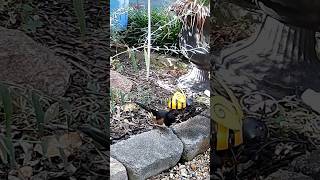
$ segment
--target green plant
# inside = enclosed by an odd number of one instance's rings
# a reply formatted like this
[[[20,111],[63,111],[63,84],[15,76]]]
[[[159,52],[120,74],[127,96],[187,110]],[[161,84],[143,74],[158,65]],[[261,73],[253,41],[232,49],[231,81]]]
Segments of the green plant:
[[[36,118],[36,122],[38,130],[38,133],[41,140],[41,144],[44,156],[45,155],[47,154],[47,151],[48,143],[46,139],[43,139],[44,135],[44,119],[45,115],[43,109],[42,111],[42,106],[40,104],[40,96],[36,93],[33,90],[31,96],[32,101],[32,105],[34,109],[34,111]]]
[[[151,12],[152,30],[151,28],[152,34],[152,46],[157,46],[162,47],[175,45],[179,33],[181,28],[181,25],[178,19],[172,14],[163,9],[153,9]],[[119,43],[124,43],[130,47],[134,46],[138,46],[144,44],[146,40],[147,35],[148,19],[148,14],[146,9],[137,9],[129,8],[128,13],[128,27],[126,31],[120,32],[112,32],[111,36],[111,40],[112,40],[114,44]]]
[[[129,54],[133,68],[133,69],[137,74],[138,70],[138,65],[136,57],[136,55],[135,51],[130,51]]]
[[[26,4],[21,4],[21,9],[22,27],[23,29],[28,32],[35,32],[37,28],[41,27],[43,24],[41,21],[39,16],[37,15],[36,14],[36,10],[31,4],[25,3]]]
[[[128,99],[128,94],[123,93],[121,90],[117,89],[111,89],[111,102],[115,102],[113,103],[122,105],[125,104],[125,103]]]
[[[3,106],[5,117],[5,128],[6,132],[4,142],[4,147],[2,147],[2,151],[5,150],[9,156],[9,159],[11,168],[13,168],[14,167],[16,163],[15,156],[14,147],[12,141],[12,133],[11,129],[12,121],[11,117],[13,112],[12,103],[10,92],[7,86],[1,84],[0,87],[0,94]],[[3,155],[7,157],[6,153],[3,153]]]
[[[85,18],[84,1],[82,0],[73,0],[73,5],[75,13],[76,16],[79,24],[79,27],[82,40],[83,39],[85,35],[86,31],[86,22]]]
[[[40,96],[34,92],[32,92],[32,103],[34,110],[36,118],[37,126],[40,137],[43,137],[44,133],[44,113],[40,104]]]

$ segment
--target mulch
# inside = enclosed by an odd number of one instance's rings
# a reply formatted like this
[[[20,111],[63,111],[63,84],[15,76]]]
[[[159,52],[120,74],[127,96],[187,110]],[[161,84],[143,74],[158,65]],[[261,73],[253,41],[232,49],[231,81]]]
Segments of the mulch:
[[[28,106],[23,115],[21,111],[13,112],[16,119],[12,124],[14,134],[13,139],[15,150],[17,164],[15,169],[11,170],[7,165],[1,163],[0,168],[0,179],[9,177],[14,178],[14,177],[38,179],[85,179],[92,178],[94,179],[106,177],[108,173],[108,152],[102,149],[99,151],[89,138],[83,136],[77,131],[78,127],[84,124],[91,124],[94,126],[107,128],[108,122],[108,111],[109,107],[107,89],[109,87],[107,73],[109,68],[108,59],[108,33],[106,29],[109,25],[109,21],[106,15],[106,5],[104,1],[85,1],[84,6],[86,17],[86,33],[84,38],[81,37],[77,19],[73,7],[72,1],[59,1],[53,0],[39,1],[7,1],[8,3],[0,12],[0,26],[12,29],[18,29],[23,31],[34,40],[40,44],[54,51],[56,55],[64,59],[72,68],[70,83],[67,91],[64,96],[59,98],[63,99],[69,103],[66,105],[59,105],[57,118],[53,121],[45,125],[43,139],[48,138],[49,146],[50,147],[47,156],[40,153],[36,148],[40,140],[32,107]],[[61,153],[55,154],[52,149],[57,149],[53,144],[52,136],[60,138],[59,142],[69,147],[72,144],[78,144],[69,151],[66,150],[67,154]],[[41,101],[44,111],[58,102],[56,99],[50,97],[46,97]],[[31,154],[24,148],[29,146]],[[66,141],[65,136],[68,137]]]

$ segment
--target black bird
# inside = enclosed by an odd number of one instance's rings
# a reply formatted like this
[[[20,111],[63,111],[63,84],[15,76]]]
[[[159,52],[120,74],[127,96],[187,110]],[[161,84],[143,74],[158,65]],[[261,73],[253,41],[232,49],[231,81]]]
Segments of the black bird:
[[[168,111],[164,110],[156,110],[152,108],[148,107],[145,105],[141,103],[137,102],[134,102],[142,108],[149,112],[151,112],[155,118],[154,122],[159,125],[163,125],[163,124],[168,127],[172,125],[175,121],[176,123],[176,118],[179,114],[179,111],[177,110],[172,110]]]

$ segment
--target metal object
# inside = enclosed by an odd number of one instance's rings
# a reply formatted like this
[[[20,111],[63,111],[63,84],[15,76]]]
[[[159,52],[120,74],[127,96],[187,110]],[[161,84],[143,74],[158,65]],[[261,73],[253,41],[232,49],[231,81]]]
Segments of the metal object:
[[[315,32],[318,28],[320,23],[320,1],[306,0],[257,0],[256,3],[265,13],[265,19],[260,28],[250,39],[236,43],[234,46],[223,51],[219,59],[216,63],[215,75],[223,79],[230,85],[235,86],[242,87],[250,91],[262,90],[276,98],[281,98],[284,96],[300,93],[308,88],[320,90],[320,77],[318,72],[320,68],[320,62],[316,54],[315,47]]]
[[[245,144],[258,144],[266,140],[268,136],[268,129],[265,123],[254,117],[248,117],[244,119],[243,124],[243,132],[244,140]]]
[[[211,67],[209,55],[209,41],[210,43],[209,34],[209,29],[210,27],[208,17],[204,24],[203,33],[202,37],[200,31],[196,26],[191,27],[187,26],[188,27],[183,27],[180,33],[179,41],[179,45],[183,55],[191,61],[191,68],[189,71],[189,73],[179,78],[178,82],[180,87],[185,88],[190,88],[196,90],[202,91],[210,88],[209,75],[210,67]]]

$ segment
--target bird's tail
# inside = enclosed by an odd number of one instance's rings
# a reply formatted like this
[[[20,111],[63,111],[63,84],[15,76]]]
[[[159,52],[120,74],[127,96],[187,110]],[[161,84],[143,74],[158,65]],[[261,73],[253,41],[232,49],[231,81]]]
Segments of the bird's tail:
[[[158,111],[146,106],[146,105],[143,104],[139,102],[134,102],[142,108],[149,112],[150,112],[154,115],[156,115]]]

